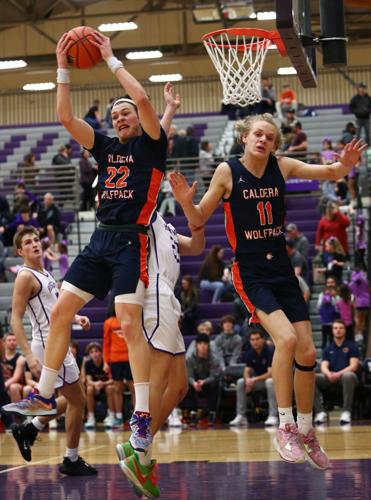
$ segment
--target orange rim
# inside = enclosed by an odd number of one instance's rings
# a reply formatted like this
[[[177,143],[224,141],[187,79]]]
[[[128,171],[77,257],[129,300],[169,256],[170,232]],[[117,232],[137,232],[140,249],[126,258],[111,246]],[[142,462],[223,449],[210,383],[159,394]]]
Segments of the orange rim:
[[[216,43],[213,37],[224,34],[238,36],[244,36],[264,38],[266,40],[263,40],[256,42],[244,44],[235,44],[234,46],[232,42],[230,47],[235,49],[240,52],[245,51],[247,47],[251,50],[255,50],[267,44],[275,44],[277,48],[282,56],[286,55],[285,47],[279,33],[276,31],[271,31],[255,28],[229,28],[225,29],[217,30],[204,35],[201,40],[210,47],[229,48],[227,45]]]

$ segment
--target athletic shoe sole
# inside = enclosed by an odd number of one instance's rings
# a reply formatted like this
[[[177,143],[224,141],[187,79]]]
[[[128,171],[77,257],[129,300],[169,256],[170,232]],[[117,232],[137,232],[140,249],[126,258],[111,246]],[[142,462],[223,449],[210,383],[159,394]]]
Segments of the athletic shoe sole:
[[[32,416],[56,416],[56,409],[52,410],[42,410],[44,409],[35,410],[32,412],[25,410],[8,410],[3,407],[1,409],[0,407],[0,412],[6,415],[11,415]]]
[[[283,456],[282,456],[281,452],[280,447],[276,438],[273,438],[273,443],[274,447],[281,458],[286,462],[292,464],[300,464],[305,463],[306,459],[305,458],[292,461],[289,460]]]
[[[153,500],[157,500],[155,499],[159,498],[153,495],[149,492],[145,490],[139,481],[129,468],[126,465],[125,461],[123,460],[124,461],[120,461],[120,465],[121,469],[125,475],[129,482],[131,484],[138,490],[138,494],[140,491],[140,496],[144,495],[144,496]]]
[[[122,462],[127,458],[125,454],[124,450],[121,444],[117,444],[115,448],[117,456],[119,460],[119,464],[121,469],[123,470],[122,467],[121,462]],[[126,476],[128,480],[129,483],[133,489],[134,493],[139,497],[142,497],[143,493],[141,489],[140,489]]]

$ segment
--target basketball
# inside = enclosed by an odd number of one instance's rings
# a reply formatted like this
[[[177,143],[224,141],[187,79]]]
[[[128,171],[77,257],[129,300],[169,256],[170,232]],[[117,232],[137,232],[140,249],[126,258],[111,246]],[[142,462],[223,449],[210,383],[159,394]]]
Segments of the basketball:
[[[86,26],[81,26],[71,29],[68,33],[69,37],[74,41],[68,52],[68,60],[70,65],[76,68],[83,69],[91,68],[100,62],[102,58],[99,49],[90,42],[94,29]]]

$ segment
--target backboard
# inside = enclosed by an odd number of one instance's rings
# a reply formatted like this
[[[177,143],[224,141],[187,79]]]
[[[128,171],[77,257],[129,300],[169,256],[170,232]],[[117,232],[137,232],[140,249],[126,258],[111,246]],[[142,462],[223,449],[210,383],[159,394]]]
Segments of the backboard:
[[[315,46],[305,47],[306,36],[309,43],[312,39],[310,9],[310,0],[276,0],[276,26],[279,33],[286,48],[286,52],[297,72],[297,74],[304,88],[310,88],[317,87],[316,68],[316,59]]]

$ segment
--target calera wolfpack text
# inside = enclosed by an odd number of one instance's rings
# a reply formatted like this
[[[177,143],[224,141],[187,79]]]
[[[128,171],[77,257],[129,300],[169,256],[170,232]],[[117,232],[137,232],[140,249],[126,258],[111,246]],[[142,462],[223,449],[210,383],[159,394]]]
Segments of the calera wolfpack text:
[[[272,228],[267,228],[255,230],[246,230],[244,231],[246,239],[249,240],[263,239],[268,238],[275,237],[279,236],[283,234],[283,229],[282,224],[281,226],[277,226]]]

